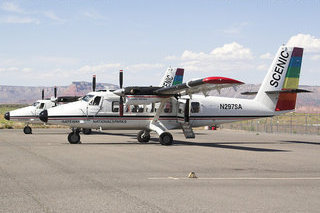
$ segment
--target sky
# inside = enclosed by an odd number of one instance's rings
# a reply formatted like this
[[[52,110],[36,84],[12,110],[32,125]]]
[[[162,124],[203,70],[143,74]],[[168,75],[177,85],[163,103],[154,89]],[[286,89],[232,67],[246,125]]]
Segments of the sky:
[[[91,81],[92,75],[96,73],[98,82],[118,84],[118,71],[124,69],[124,86],[158,85],[163,74],[168,67],[180,67],[185,69],[184,81],[211,76],[221,76],[237,79],[249,84],[257,84],[261,83],[279,47],[284,44],[303,47],[304,51],[300,80],[301,85],[320,85],[320,0],[270,0],[266,1],[226,0],[179,0],[175,1],[131,0],[111,0],[107,1],[71,0],[60,1],[38,0],[4,1],[0,0],[0,85],[33,86],[57,86],[68,85],[73,81]]]

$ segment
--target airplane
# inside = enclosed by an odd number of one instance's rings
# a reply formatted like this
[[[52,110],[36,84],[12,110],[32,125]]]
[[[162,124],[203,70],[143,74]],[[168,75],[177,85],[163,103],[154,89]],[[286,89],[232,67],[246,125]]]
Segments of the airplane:
[[[57,97],[57,89],[58,88],[54,87],[54,96],[48,99],[44,99],[44,90],[42,90],[42,99],[35,102],[30,106],[25,107],[10,111],[5,113],[4,118],[7,120],[22,122],[26,123],[26,125],[22,131],[26,134],[32,134],[32,128],[28,125],[31,124],[43,124],[43,122],[38,119],[39,113],[46,109],[52,108],[57,106],[57,103],[66,103],[73,102],[79,100],[80,96],[63,96]],[[96,85],[96,77],[97,76],[93,75],[92,86],[93,91],[95,91]],[[82,129],[83,134],[89,134],[91,133],[91,129]]]
[[[111,129],[131,129],[140,130],[137,135],[137,140],[141,143],[147,143],[150,139],[150,132],[154,130],[159,136],[160,145],[173,145],[173,137],[169,130],[181,128],[186,138],[195,138],[192,127],[210,126],[242,120],[270,117],[295,110],[297,93],[310,92],[298,88],[301,65],[303,52],[303,48],[280,46],[258,92],[250,94],[256,94],[255,99],[247,99],[209,96],[209,91],[214,90],[219,91],[223,88],[240,86],[243,82],[234,79],[222,77],[209,77],[180,83],[173,85],[172,80],[176,78],[172,74],[172,67],[167,70],[168,75],[164,76],[159,87],[123,87],[123,74],[122,70],[119,77],[120,87],[117,91],[94,92],[87,94],[82,100],[42,111],[39,116],[41,121],[51,124],[63,124],[71,127],[72,131],[68,136],[69,143],[74,144],[80,143],[79,128],[95,128],[104,130]],[[176,72],[183,69],[175,69]],[[196,93],[203,93],[202,95]]]

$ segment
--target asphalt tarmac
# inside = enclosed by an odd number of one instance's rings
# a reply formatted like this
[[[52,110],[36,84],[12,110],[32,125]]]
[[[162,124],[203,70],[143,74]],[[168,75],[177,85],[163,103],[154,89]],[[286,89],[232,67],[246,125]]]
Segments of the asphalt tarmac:
[[[139,144],[136,139],[136,131],[106,131],[89,135],[81,135],[82,144],[71,145],[67,141],[68,129],[33,129],[33,135],[24,135],[22,130],[0,130],[0,212],[320,212],[320,136],[260,134],[227,130],[208,131],[202,130],[196,131],[196,139],[186,140],[180,131],[172,131],[176,143],[172,146],[161,146],[157,141],[157,136],[152,134],[153,140],[147,144]],[[189,172],[194,172],[198,178],[187,178]]]

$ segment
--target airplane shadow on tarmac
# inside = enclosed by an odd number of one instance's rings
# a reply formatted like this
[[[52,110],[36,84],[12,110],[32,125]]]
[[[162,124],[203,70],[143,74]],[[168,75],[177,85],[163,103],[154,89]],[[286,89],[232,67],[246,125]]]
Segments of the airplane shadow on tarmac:
[[[251,147],[243,146],[239,146],[235,144],[273,144],[269,142],[238,142],[215,143],[211,142],[190,142],[179,140],[174,140],[174,142],[173,146],[193,146],[208,147],[217,148],[230,149],[247,151],[264,152],[290,152],[287,150],[274,149],[264,148]],[[121,142],[110,142],[104,143],[106,142],[98,143],[83,143],[80,145],[159,145],[158,138],[152,138],[151,137],[150,142],[144,144],[140,143],[135,143],[129,142],[129,141],[125,143]],[[136,139],[136,136],[133,134],[120,134],[122,133],[112,134],[108,134],[109,135],[128,136],[133,139]]]
[[[303,144],[316,145],[320,145],[320,143],[315,142],[301,141],[282,141],[280,142],[289,143]]]
[[[287,150],[274,149],[264,148],[251,147],[243,146],[238,146],[234,144],[263,144],[261,143],[240,142],[230,142],[224,143],[200,142],[194,142],[178,141],[176,139],[174,144],[178,146],[182,145],[191,146],[199,146],[217,148],[230,149],[247,151],[264,152],[290,152]],[[269,144],[271,143],[267,143],[265,144]],[[233,144],[235,145],[230,145]]]
[[[137,134],[131,133],[132,134],[120,133],[116,133],[100,132],[93,132],[89,135],[106,135],[117,136],[121,136],[132,137],[136,138]]]

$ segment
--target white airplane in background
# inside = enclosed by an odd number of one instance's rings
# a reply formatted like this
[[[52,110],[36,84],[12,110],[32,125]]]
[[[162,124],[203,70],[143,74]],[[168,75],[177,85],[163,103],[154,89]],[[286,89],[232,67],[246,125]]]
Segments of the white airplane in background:
[[[67,103],[71,102],[78,101],[80,97],[78,96],[63,96],[57,97],[57,89],[58,88],[54,87],[54,96],[50,98],[46,99],[44,97],[44,90],[42,90],[42,99],[37,101],[30,106],[25,107],[10,111],[5,113],[4,117],[7,121],[8,120],[27,123],[23,130],[24,134],[32,134],[32,128],[28,125],[31,124],[43,124],[43,123],[39,118],[39,113],[46,109],[52,108],[57,106],[57,103]],[[96,77],[94,74],[92,85],[93,91],[95,91],[96,85]],[[89,134],[91,133],[91,129],[82,129],[83,133],[85,134]]]
[[[137,136],[138,142],[145,143],[150,140],[150,132],[155,131],[159,136],[159,142],[163,145],[173,145],[173,138],[169,130],[182,128],[186,138],[195,138],[192,127],[215,125],[242,120],[270,117],[295,110],[296,96],[298,92],[309,92],[298,88],[303,48],[281,46],[278,51],[260,88],[255,98],[251,100],[245,99],[207,96],[210,90],[220,90],[227,87],[234,87],[244,83],[233,79],[221,77],[210,77],[197,80],[192,80],[182,84],[173,84],[173,79],[177,78],[174,73],[181,69],[168,69],[159,87],[128,87],[122,88],[123,75],[120,71],[120,89],[115,91],[97,92],[88,93],[81,101],[66,104],[40,112],[39,119],[50,124],[61,124],[71,126],[72,132],[67,136],[70,143],[80,143],[79,128],[116,129],[135,129],[140,130]],[[203,95],[194,95],[202,91]]]

